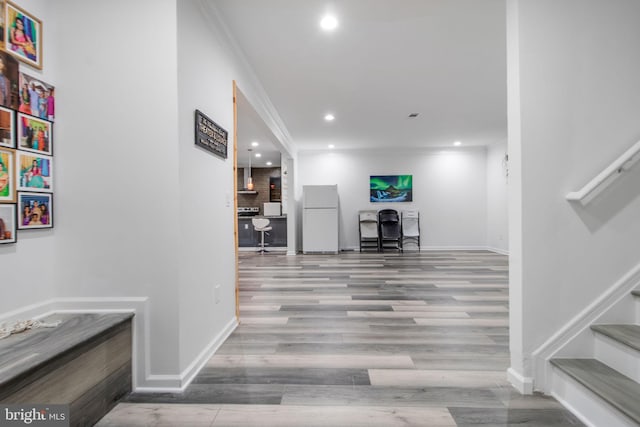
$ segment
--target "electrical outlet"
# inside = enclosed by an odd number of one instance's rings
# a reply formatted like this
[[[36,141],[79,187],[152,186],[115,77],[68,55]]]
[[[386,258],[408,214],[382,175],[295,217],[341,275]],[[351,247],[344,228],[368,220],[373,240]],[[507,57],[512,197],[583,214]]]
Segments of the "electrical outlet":
[[[245,231],[247,229],[249,229],[249,225],[248,224],[244,224]]]

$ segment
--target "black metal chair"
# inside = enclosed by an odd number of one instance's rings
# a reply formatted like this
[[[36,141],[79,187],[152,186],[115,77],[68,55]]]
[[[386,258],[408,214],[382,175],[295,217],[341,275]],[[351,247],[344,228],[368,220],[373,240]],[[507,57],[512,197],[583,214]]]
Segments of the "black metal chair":
[[[400,217],[397,211],[393,209],[383,209],[378,212],[378,217],[380,241],[380,247],[383,252],[385,248],[390,249],[394,249],[401,250],[401,230]]]

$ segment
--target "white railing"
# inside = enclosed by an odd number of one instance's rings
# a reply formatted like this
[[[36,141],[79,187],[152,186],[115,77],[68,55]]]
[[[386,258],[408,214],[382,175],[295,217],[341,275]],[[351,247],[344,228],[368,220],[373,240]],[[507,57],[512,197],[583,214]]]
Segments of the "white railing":
[[[640,140],[630,148],[610,165],[601,172],[593,179],[586,184],[583,188],[578,191],[568,193],[565,198],[569,201],[578,201],[585,204],[590,201],[605,188],[618,178],[623,173],[631,168],[640,158]]]

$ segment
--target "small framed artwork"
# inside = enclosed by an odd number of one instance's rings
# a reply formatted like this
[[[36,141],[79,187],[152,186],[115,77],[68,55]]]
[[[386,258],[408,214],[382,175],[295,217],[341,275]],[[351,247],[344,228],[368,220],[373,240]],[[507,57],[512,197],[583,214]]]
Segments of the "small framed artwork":
[[[370,202],[412,202],[412,175],[378,175],[376,176],[370,176]]]
[[[0,148],[0,202],[15,203],[16,188],[15,177],[15,171],[14,167],[15,161],[15,150],[12,149]]]
[[[4,32],[5,46],[5,50],[27,64],[32,66],[38,69],[42,69],[42,21],[32,15],[28,12],[13,3],[6,1],[4,10],[5,24]]]
[[[0,0],[0,50],[4,50],[6,45],[5,40],[5,27],[6,29],[4,10],[5,12],[5,0]]]
[[[36,153],[48,155],[52,155],[53,151],[53,144],[52,123],[46,120],[19,112],[17,120],[17,137],[19,149]]]
[[[49,192],[53,192],[53,161],[51,157],[34,153],[25,152],[18,150],[16,159],[17,181],[17,187],[18,191]]]
[[[0,204],[0,245],[14,243],[17,241],[17,227],[16,204]]]
[[[18,230],[28,229],[53,228],[53,195],[49,193],[40,193],[18,192]]]
[[[0,106],[0,147],[15,148],[15,114],[14,110]]]
[[[19,106],[18,111],[22,113],[29,114],[36,117],[50,121],[54,121],[55,115],[55,87],[38,79],[32,77],[27,74],[19,72]]]
[[[19,96],[18,92],[19,76],[19,64],[17,60],[9,54],[3,51],[0,51],[0,105],[16,110],[19,108]]]

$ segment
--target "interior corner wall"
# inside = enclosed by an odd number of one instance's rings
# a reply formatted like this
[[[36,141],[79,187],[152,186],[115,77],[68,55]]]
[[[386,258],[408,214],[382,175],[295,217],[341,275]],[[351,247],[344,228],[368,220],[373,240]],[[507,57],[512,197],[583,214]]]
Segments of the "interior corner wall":
[[[148,351],[149,365],[144,366],[150,375],[176,375],[178,371],[178,325],[179,237],[180,233],[178,155],[176,24],[176,0],[151,0],[95,2],[59,0],[47,7],[59,24],[44,50],[54,44],[56,51],[56,85],[55,162],[55,244],[51,256],[55,264],[56,296],[63,298],[113,299],[117,301],[132,297],[145,297],[149,299]],[[41,238],[34,236],[33,243],[38,244]]]
[[[637,95],[640,84],[640,51],[637,47],[640,31],[636,18],[640,15],[640,3],[634,0],[568,0],[560,2],[553,0],[517,1],[519,33],[515,34],[519,48],[519,83],[521,118],[519,147],[522,157],[521,173],[522,223],[520,231],[522,242],[522,359],[526,359],[550,337],[640,262],[640,188],[640,167],[636,167],[586,206],[569,203],[564,196],[569,192],[578,190],[636,142],[640,137],[640,99]],[[522,372],[527,377],[533,372]]]
[[[508,162],[505,158],[507,151],[506,141],[502,141],[488,146],[487,153],[487,246],[493,250],[502,253],[508,253],[508,215],[507,202]]]
[[[17,232],[17,243],[0,245],[0,263],[2,274],[0,281],[0,286],[5,294],[0,300],[0,319],[14,320],[13,312],[22,310],[27,306],[42,303],[55,297],[54,264],[54,256],[56,252],[55,241],[58,230],[54,229],[22,230]],[[43,39],[44,43],[43,56],[44,70],[37,70],[20,62],[20,71],[54,85],[57,81],[57,46],[55,34],[57,30],[57,19],[53,12],[55,8],[48,0],[16,0],[14,3],[28,11],[43,21]],[[18,313],[18,318],[23,319]]]
[[[486,153],[484,146],[464,149],[442,150],[403,150],[312,152],[298,152],[297,181],[296,185],[301,195],[303,185],[318,185],[337,184],[340,204],[340,250],[359,249],[358,210],[393,208],[398,210],[415,209],[420,211],[421,247],[428,249],[478,249],[487,247],[487,196]],[[369,197],[369,176],[374,175],[400,175],[413,174],[413,202],[403,203],[371,203]]]
[[[180,183],[180,223],[175,225],[183,231],[180,252],[180,370],[185,370],[207,346],[216,344],[216,339],[235,318],[235,290],[234,211],[233,102],[233,80],[238,78],[234,60],[211,29],[211,23],[206,20],[199,1],[185,0],[178,2],[178,69],[180,142],[179,147]],[[223,159],[194,145],[194,109],[200,110],[228,132],[228,157]],[[214,294],[220,292],[217,302]]]

